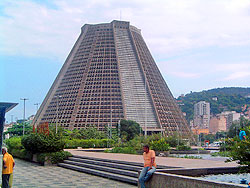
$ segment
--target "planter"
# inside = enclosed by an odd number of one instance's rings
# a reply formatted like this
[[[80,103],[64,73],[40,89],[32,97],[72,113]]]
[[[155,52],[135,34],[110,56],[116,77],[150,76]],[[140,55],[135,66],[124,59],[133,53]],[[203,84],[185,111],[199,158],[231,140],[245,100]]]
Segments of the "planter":
[[[33,154],[32,159],[32,161],[38,163],[38,161],[37,156],[38,158],[37,154]]]

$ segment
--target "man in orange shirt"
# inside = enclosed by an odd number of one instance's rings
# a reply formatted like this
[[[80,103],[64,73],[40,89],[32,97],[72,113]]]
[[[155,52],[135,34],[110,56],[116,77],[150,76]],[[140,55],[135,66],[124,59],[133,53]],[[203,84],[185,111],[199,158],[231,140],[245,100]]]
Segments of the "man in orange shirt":
[[[7,152],[7,148],[3,147],[2,150],[3,157],[2,174],[2,188],[9,188],[9,180],[12,173],[13,173],[13,169],[15,165],[14,159],[13,159],[12,155],[11,155]]]
[[[145,183],[152,175],[156,170],[155,156],[155,152],[153,150],[149,150],[149,146],[147,145],[146,144],[143,148],[144,154],[143,152],[144,163],[144,167],[141,172],[139,178],[139,182],[141,186],[141,188],[145,188]]]

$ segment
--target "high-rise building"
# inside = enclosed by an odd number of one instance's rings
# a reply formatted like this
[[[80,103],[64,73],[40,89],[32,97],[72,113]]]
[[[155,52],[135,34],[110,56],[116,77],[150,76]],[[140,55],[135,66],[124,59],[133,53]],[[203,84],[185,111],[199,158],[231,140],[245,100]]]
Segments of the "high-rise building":
[[[240,113],[238,113],[235,111],[224,111],[226,112],[222,112],[221,115],[225,116],[226,120],[226,128],[228,131],[231,126],[232,126],[234,120],[235,121],[240,119]]]
[[[113,21],[110,23],[98,24],[94,25],[86,24],[82,27],[80,35],[49,91],[38,111],[33,122],[36,126],[41,123],[45,122],[71,129],[78,129],[87,127],[92,124],[102,131],[108,125],[116,126],[119,120],[124,119],[137,121],[144,131],[159,132],[164,130],[168,134],[172,134],[177,131],[183,134],[190,134],[190,130],[183,115],[162,76],[141,34],[140,30],[124,21]]]
[[[209,132],[213,134],[216,134],[216,132],[225,131],[227,130],[227,119],[224,115],[220,114],[219,114],[216,116],[211,118],[209,124]]]
[[[201,101],[197,103],[194,106],[194,127],[202,128],[203,129],[207,129],[209,128],[210,114],[210,103],[203,101]]]

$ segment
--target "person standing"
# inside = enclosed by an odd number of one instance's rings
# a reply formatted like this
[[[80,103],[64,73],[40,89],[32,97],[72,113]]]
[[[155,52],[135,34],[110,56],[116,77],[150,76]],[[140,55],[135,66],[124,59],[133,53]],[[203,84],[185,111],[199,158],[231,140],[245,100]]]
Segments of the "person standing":
[[[143,148],[144,154],[143,152],[144,163],[144,167],[141,172],[139,178],[139,182],[141,186],[141,188],[145,188],[145,182],[149,180],[149,179],[156,170],[155,154],[154,150],[149,150],[149,146],[147,145],[146,144]]]
[[[246,140],[246,132],[245,131],[241,129],[241,132],[240,130],[239,136],[240,140]]]
[[[12,155],[7,152],[7,148],[5,147],[3,147],[2,150],[3,157],[2,174],[2,188],[9,188],[10,185],[9,184],[10,176],[12,175],[14,166],[15,166],[15,163],[13,158]]]

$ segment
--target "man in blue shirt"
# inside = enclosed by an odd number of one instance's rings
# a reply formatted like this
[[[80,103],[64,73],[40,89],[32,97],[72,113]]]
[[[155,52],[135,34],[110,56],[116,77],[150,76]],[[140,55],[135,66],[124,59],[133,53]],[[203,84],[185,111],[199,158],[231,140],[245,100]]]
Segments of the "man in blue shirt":
[[[239,134],[240,141],[241,140],[246,140],[246,132],[243,130],[241,130]]]

